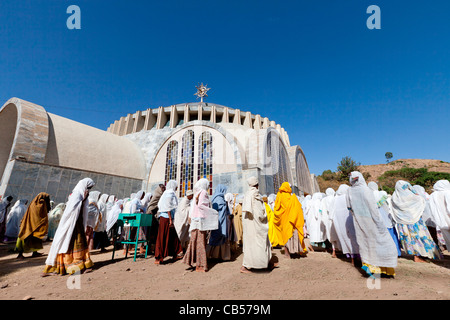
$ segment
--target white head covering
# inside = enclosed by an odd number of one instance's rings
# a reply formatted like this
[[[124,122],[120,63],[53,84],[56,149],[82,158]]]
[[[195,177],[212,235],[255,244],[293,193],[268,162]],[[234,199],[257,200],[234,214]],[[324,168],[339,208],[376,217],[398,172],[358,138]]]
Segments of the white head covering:
[[[95,203],[97,204],[100,197],[101,193],[100,191],[91,191],[89,194],[89,202]]]
[[[78,183],[73,190],[71,195],[69,198],[57,229],[48,255],[46,261],[46,265],[55,266],[57,254],[66,253],[68,252],[74,228],[80,214],[83,216],[83,220],[84,228],[86,228],[88,212],[88,199],[85,199],[85,193],[88,189],[92,188],[95,184],[93,180],[89,178],[85,178],[78,182]]]
[[[433,187],[433,191],[450,191],[450,182],[447,180],[440,180],[436,182]]]
[[[107,222],[106,231],[109,232],[110,230],[114,225],[118,219],[119,215],[122,211],[123,210],[119,207],[122,205],[123,205],[123,200],[118,200],[113,206],[109,212],[108,213],[107,218]]]
[[[436,226],[440,228],[446,241],[446,245],[450,247],[450,238],[450,199],[450,182],[447,180],[439,180],[434,184],[433,188],[434,192],[430,196],[430,205],[433,222],[435,220]]]
[[[177,208],[178,204],[178,199],[175,192],[178,186],[177,182],[174,180],[170,180],[167,184],[166,189],[162,195],[158,203],[158,212],[169,212]]]
[[[209,183],[209,181],[207,179],[203,178],[199,180],[194,184],[194,186],[193,191],[194,189],[194,194],[195,194],[201,191],[201,190],[208,191]]]
[[[145,208],[148,206],[148,202],[149,203],[152,196],[152,193],[151,192],[147,192],[144,197],[141,201],[143,208]]]
[[[247,181],[250,187],[256,187],[254,186],[258,185],[259,181],[258,183],[258,178],[254,176],[253,176],[249,178],[248,177]]]
[[[329,196],[334,196],[336,192],[335,191],[335,190],[331,188],[327,188],[326,191],[326,195]]]
[[[337,196],[346,194],[348,190],[351,187],[346,184],[341,184],[338,189],[336,193]]]
[[[415,223],[421,218],[425,208],[425,201],[417,192],[411,185],[410,183],[402,180],[398,180],[395,186],[395,190],[392,197],[392,214],[393,218],[397,223],[410,225]]]
[[[102,194],[100,197],[98,202],[101,203],[106,204],[108,200],[108,196],[109,198],[108,194]]]

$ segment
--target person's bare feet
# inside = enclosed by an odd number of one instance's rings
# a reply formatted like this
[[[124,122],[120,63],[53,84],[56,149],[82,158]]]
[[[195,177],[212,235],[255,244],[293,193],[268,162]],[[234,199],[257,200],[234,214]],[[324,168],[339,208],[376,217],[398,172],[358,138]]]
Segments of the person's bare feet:
[[[284,250],[285,254],[285,258],[286,257],[290,259],[291,257],[289,252],[287,248],[285,246]]]
[[[334,249],[331,256],[333,257],[331,258],[336,258],[337,257],[335,251]]]
[[[241,273],[250,273],[252,272],[245,267],[243,265],[240,270]]]
[[[203,273],[207,271],[202,267],[196,267],[196,272],[202,272]]]
[[[427,262],[418,256],[414,256],[414,262],[423,262],[421,263]]]

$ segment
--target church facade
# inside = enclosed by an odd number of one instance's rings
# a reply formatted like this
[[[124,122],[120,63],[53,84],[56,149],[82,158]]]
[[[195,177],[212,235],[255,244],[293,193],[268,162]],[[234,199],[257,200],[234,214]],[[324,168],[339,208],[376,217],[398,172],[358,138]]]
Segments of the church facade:
[[[123,198],[141,189],[151,192],[160,184],[173,179],[179,183],[178,196],[183,196],[199,178],[207,178],[210,182],[210,195],[218,184],[226,185],[230,193],[244,193],[248,187],[246,181],[249,176],[258,176],[261,194],[276,193],[281,183],[288,181],[297,195],[310,194],[319,191],[314,175],[310,174],[305,155],[300,146],[291,146],[287,132],[278,124],[268,118],[213,103],[195,102],[142,110],[124,116],[112,123],[106,131],[95,128],[46,112],[44,107],[13,97],[0,108],[0,131],[4,141],[0,151],[1,196],[11,195],[16,199],[31,199],[40,192],[47,192],[56,203],[64,202],[77,182],[84,177],[90,177],[97,183],[94,189]]]

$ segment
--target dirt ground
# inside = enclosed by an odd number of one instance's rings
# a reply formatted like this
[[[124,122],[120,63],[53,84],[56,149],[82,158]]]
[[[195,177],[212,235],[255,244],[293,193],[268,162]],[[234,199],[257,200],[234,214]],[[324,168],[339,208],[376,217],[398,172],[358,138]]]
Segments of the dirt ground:
[[[448,300],[450,296],[450,253],[445,251],[443,260],[416,264],[409,256],[399,258],[395,279],[382,279],[378,282],[371,281],[362,274],[359,268],[352,266],[351,262],[342,257],[334,258],[327,252],[309,252],[307,258],[287,259],[280,249],[274,249],[273,253],[278,259],[280,267],[270,271],[260,271],[249,274],[243,274],[239,272],[243,256],[238,251],[229,262],[210,261],[208,273],[200,273],[190,270],[181,260],[174,262],[169,259],[161,265],[155,265],[153,257],[138,257],[135,263],[132,256],[125,259],[122,251],[116,252],[115,260],[112,260],[112,246],[108,248],[108,252],[102,254],[97,249],[90,254],[95,265],[93,272],[83,274],[77,278],[68,276],[58,276],[40,277],[51,242],[45,242],[42,252],[45,256],[32,258],[30,254],[25,254],[25,259],[16,259],[16,254],[8,251],[14,245],[0,244],[0,300],[21,300],[25,299],[42,300],[306,300],[310,299],[405,300],[423,299],[428,300]]]

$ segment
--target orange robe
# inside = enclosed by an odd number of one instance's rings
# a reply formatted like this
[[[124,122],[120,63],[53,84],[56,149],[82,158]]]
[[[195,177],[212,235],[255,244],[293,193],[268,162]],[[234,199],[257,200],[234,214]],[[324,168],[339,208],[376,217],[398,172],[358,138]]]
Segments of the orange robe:
[[[272,239],[270,239],[273,247],[279,245],[284,246],[293,235],[295,230],[297,230],[300,242],[305,253],[307,251],[304,242],[304,234],[303,230],[304,224],[304,219],[302,207],[296,196],[291,194],[292,190],[288,182],[284,182],[280,188],[276,198],[273,213],[273,217],[272,222],[269,226],[269,235],[272,231]]]

